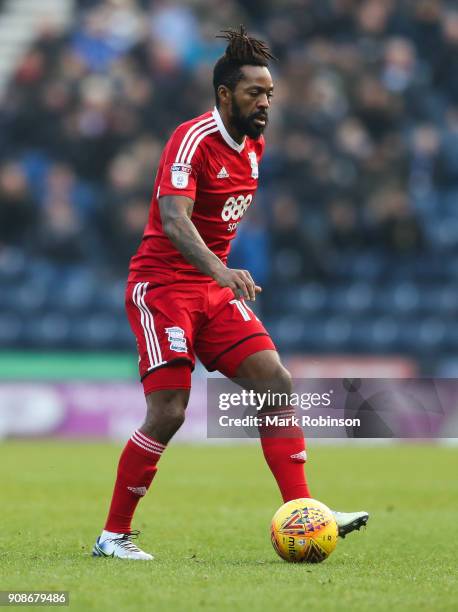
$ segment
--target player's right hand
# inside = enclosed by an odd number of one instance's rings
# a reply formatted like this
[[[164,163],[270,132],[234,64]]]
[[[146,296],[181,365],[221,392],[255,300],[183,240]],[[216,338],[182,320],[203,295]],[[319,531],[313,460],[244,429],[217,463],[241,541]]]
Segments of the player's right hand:
[[[233,292],[237,300],[238,299],[246,299],[254,302],[256,298],[256,294],[261,292],[262,288],[256,284],[251,275],[247,270],[242,270],[225,268],[214,277],[219,286],[224,287],[229,287]]]

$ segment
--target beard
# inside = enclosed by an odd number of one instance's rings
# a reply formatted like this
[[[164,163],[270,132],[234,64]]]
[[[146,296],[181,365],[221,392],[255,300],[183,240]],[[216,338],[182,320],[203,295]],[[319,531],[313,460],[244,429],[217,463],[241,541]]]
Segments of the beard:
[[[243,115],[240,108],[235,99],[235,97],[232,97],[232,113],[231,120],[235,128],[242,134],[244,134],[253,139],[258,139],[263,133],[268,123],[268,117],[266,112],[260,111],[247,116]],[[257,118],[262,118],[266,122],[264,126],[258,125],[253,120]]]

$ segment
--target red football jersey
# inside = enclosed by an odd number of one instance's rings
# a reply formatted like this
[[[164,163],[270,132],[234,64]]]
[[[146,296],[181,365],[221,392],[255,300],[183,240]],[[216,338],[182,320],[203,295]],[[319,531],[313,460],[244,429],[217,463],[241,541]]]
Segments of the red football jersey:
[[[243,215],[252,202],[258,184],[258,165],[264,149],[264,140],[262,136],[257,140],[246,137],[240,145],[228,134],[218,111],[215,107],[214,110],[182,124],[175,130],[163,151],[155,181],[148,222],[140,246],[130,262],[129,282],[148,282],[161,284],[182,280],[199,280],[208,281],[209,277],[187,262],[163,231],[158,202],[159,197],[167,195],[182,195],[190,198],[195,202],[191,219],[209,249],[226,263],[230,248],[230,242],[235,236],[237,227]]]

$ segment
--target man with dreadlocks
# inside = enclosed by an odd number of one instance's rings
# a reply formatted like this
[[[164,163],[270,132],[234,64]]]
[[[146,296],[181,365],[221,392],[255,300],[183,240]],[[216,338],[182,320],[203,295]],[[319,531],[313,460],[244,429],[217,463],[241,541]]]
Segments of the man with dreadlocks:
[[[191,375],[197,356],[209,371],[217,370],[229,378],[237,379],[258,392],[289,394],[291,390],[291,374],[283,367],[269,334],[244,300],[254,301],[261,289],[246,270],[230,269],[226,264],[231,241],[243,215],[252,202],[258,184],[258,166],[264,150],[263,134],[274,89],[267,63],[273,58],[265,43],[248,36],[242,25],[239,32],[231,30],[222,32],[228,43],[225,54],[215,64],[213,76],[216,105],[213,110],[180,125],[172,135],[163,152],[156,177],[149,217],[142,241],[130,264],[125,307],[138,345],[140,374],[146,398],[147,412],[144,424],[131,435],[120,457],[112,500],[105,526],[93,549],[94,556],[149,560],[153,557],[139,548],[132,540],[139,533],[131,531],[131,521],[139,500],[145,495],[157,471],[157,464],[169,441],[184,421],[191,385]],[[267,463],[277,482],[284,501],[310,496],[304,473],[306,456],[303,432],[299,427],[280,428],[260,426],[262,449]],[[335,513],[341,537],[367,523],[368,513]],[[268,412],[284,416],[292,414],[288,406],[269,405]]]

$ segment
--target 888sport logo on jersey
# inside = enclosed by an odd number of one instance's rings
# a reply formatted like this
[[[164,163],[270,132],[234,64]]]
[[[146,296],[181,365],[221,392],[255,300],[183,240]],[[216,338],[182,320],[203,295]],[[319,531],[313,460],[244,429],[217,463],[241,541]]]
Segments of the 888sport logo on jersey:
[[[228,231],[233,231],[237,228],[238,223],[250,205],[253,198],[252,193],[245,196],[242,194],[236,197],[231,196],[227,199],[222,209],[221,216],[223,221],[227,222],[231,221],[228,225]]]

